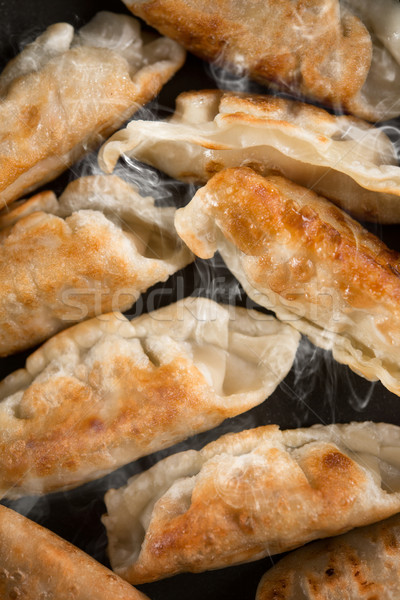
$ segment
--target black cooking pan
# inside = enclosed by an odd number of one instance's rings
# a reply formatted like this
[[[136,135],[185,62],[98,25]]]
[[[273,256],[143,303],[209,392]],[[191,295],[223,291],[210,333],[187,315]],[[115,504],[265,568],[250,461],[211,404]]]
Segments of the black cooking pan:
[[[200,447],[224,433],[276,422],[282,429],[324,423],[372,420],[389,422],[400,425],[400,399],[388,391],[379,383],[370,383],[333,361],[330,353],[315,349],[311,344],[303,340],[295,365],[287,378],[264,404],[243,415],[227,421],[217,429],[195,437],[177,446],[135,462],[102,479],[66,493],[58,493],[41,498],[26,497],[6,504],[57,533],[108,566],[106,536],[99,517],[105,512],[103,497],[108,488],[122,486],[131,475],[150,466],[162,457],[183,449]],[[17,3],[1,0],[0,5],[0,62],[2,67],[27,42],[32,41],[46,26],[59,21],[67,21],[78,27],[85,23],[97,12],[104,9],[122,13],[128,12],[122,2],[110,0],[43,0],[39,1],[21,0]],[[153,600],[253,600],[257,585],[262,575],[279,557],[274,557],[245,565],[199,574],[186,574],[140,587]],[[210,297],[225,302],[233,297],[236,303],[244,305],[245,295],[219,259],[212,262],[199,261],[177,274],[165,284],[160,285],[159,305],[175,301],[182,292],[182,276],[184,283],[184,295],[196,294]],[[216,87],[215,70],[193,56],[189,56],[185,66],[164,88],[152,109],[161,115],[173,110],[175,97],[183,90]],[[400,251],[400,227],[367,226],[391,247]],[[0,377],[23,365],[28,352],[0,360]],[[190,198],[190,191],[181,186],[167,188],[179,204]],[[47,187],[58,192],[77,174],[74,167],[74,174],[68,172]],[[146,309],[146,296],[130,313],[137,314]],[[216,277],[224,277],[225,284],[214,285]],[[262,91],[251,83],[252,89]],[[223,81],[226,87],[229,77]]]

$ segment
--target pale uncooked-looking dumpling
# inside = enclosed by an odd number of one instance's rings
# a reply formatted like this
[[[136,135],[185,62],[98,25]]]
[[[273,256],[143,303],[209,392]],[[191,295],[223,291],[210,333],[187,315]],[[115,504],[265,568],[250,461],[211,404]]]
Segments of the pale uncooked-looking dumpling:
[[[280,431],[277,426],[267,426],[226,435],[204,447],[201,451],[190,450],[165,458],[150,469],[135,476],[123,488],[107,491],[105,498],[108,514],[103,517],[109,540],[109,553],[113,570],[132,583],[142,583],[170,576],[184,571],[199,572],[251,561],[297,547],[313,539],[339,534],[357,526],[368,524],[390,516],[400,510],[400,427],[366,422]]]
[[[274,311],[279,319],[292,325],[318,346],[332,350],[334,358],[370,380],[378,379],[395,394],[400,395],[400,256],[333,204],[309,190],[278,176],[263,177],[246,167],[221,171],[199,190],[187,206],[177,211],[175,221],[178,233],[196,255],[202,258],[211,258],[218,249],[229,268],[255,302]]]
[[[182,66],[185,56],[184,50],[172,40],[161,38],[146,42],[141,34],[139,22],[130,16],[101,12],[75,34],[72,26],[66,23],[58,23],[50,27],[7,65],[0,78],[0,208],[54,178],[67,168],[80,156],[97,145],[117,128],[141,106],[153,98],[170,77]]]
[[[394,0],[342,0],[254,0],[244,2],[240,0],[157,0],[123,0],[130,10],[162,33],[176,40],[189,50],[204,59],[251,77],[261,82],[309,99],[315,100],[373,121],[389,119],[400,114],[399,92],[400,86],[399,41],[396,26],[400,19],[400,5]]]
[[[194,434],[217,426],[225,419],[244,412],[261,403],[272,393],[291,368],[299,341],[299,334],[293,328],[259,312],[221,305],[204,298],[188,298],[130,321],[119,313],[104,315],[77,325],[53,337],[27,359],[26,367],[11,374],[0,383],[0,495],[10,497],[67,489],[99,477],[142,456],[172,445]]]
[[[400,223],[400,173],[394,146],[383,131],[353,117],[332,115],[320,108],[283,98],[209,90],[184,93],[177,97],[175,114],[167,121],[132,120],[126,128],[115,133],[102,147],[99,157],[101,168],[110,173],[122,154],[145,162],[178,179],[203,183],[222,168],[248,166],[265,175],[271,173],[280,174],[323,195],[361,219],[386,223]]]
[[[58,201],[52,192],[44,192],[0,216],[0,357],[33,346],[73,323],[112,310],[126,310],[132,306],[141,293],[157,282],[163,281],[193,260],[193,256],[179,239],[173,225],[175,207],[157,207],[153,198],[140,196],[135,188],[118,177],[101,175],[80,178],[70,183]]]

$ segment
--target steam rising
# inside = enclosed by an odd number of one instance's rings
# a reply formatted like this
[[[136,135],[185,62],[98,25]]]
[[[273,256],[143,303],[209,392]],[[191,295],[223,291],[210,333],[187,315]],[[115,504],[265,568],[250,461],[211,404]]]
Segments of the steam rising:
[[[250,80],[245,73],[244,69],[239,67],[239,60],[231,70],[227,70],[224,66],[224,61],[222,55],[218,60],[208,64],[205,67],[206,71],[215,82],[215,86],[222,91],[229,90],[236,92],[253,92],[260,91],[260,86]]]
[[[142,196],[150,196],[154,198],[157,206],[182,206],[188,203],[195,193],[197,188],[194,184],[186,184],[166,176],[161,171],[123,154],[113,173],[134,186]],[[71,180],[84,176],[97,175],[105,175],[99,166],[97,153],[91,153],[83,158],[80,162],[73,166]],[[173,110],[154,101],[145,107],[139,109],[132,119],[134,121],[157,121],[160,115],[172,114]]]
[[[360,388],[359,379],[334,361],[330,353],[317,348],[303,337],[299,348],[290,378],[282,384],[281,389],[264,406],[226,422],[218,428],[185,441],[174,447],[144,458],[105,477],[76,490],[42,498],[28,496],[9,503],[15,510],[37,521],[43,521],[43,516],[62,515],[63,506],[68,505],[69,522],[61,524],[58,532],[87,551],[99,560],[106,561],[104,552],[105,538],[98,517],[105,510],[100,499],[108,488],[122,486],[128,477],[147,468],[169,454],[191,448],[199,448],[226,432],[260,424],[260,418],[265,422],[273,422],[276,407],[281,404],[280,395],[285,395],[293,402],[288,404],[293,410],[287,417],[291,422],[292,427],[302,426],[305,421],[321,422],[342,420],[337,405],[339,395],[344,394],[348,403],[363,418],[362,414],[374,398],[375,382],[365,382]],[[254,305],[245,295],[241,286],[225,266],[220,255],[208,261],[196,260],[193,267],[176,277],[173,281],[178,298],[188,295],[208,297],[219,302],[244,305],[250,308]],[[192,184],[186,184],[169,178],[155,169],[125,156],[118,164],[115,174],[137,187],[140,194],[154,197],[158,205],[181,206],[189,202],[197,188]],[[222,67],[223,61],[221,56],[219,61],[206,66],[206,72],[213,78],[216,88],[238,92],[261,92],[260,86],[247,78],[239,62],[235,72],[229,72]],[[92,153],[71,168],[71,180],[83,176],[101,174],[96,155]],[[154,103],[140,111],[135,115],[134,120],[156,120],[158,114],[172,112],[170,108]],[[398,126],[393,122],[380,127],[393,141],[397,156],[400,157],[400,136]],[[172,293],[167,282],[156,287],[168,300]],[[150,306],[141,297],[136,308],[136,315]],[[373,59],[377,62],[387,60],[384,54],[377,53]],[[90,527],[86,527],[87,519],[91,513]],[[35,37],[30,33],[27,42]]]
[[[292,416],[298,423],[292,426],[301,427],[304,422],[311,418],[312,422],[333,423],[343,421],[338,410],[338,400],[342,400],[345,394],[345,401],[349,403],[353,410],[360,413],[366,409],[373,395],[377,382],[370,382],[355,375],[347,368],[345,368],[334,360],[330,351],[323,350],[313,345],[310,341],[303,337],[299,346],[293,368],[293,383],[289,392],[298,403],[298,411]],[[318,398],[317,402],[313,401],[313,397]]]
[[[400,160],[400,130],[395,120],[393,123],[389,123],[379,126],[380,131],[381,130],[391,139],[396,156],[397,164]]]

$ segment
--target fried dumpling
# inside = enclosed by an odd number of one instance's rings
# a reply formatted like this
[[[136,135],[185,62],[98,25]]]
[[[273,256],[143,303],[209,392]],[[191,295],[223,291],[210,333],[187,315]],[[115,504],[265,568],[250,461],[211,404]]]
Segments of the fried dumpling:
[[[283,90],[327,104],[373,121],[391,118],[400,115],[400,70],[397,33],[393,33],[393,17],[399,22],[400,6],[393,0],[379,2],[368,0],[363,8],[358,8],[364,0],[310,0],[306,2],[299,0],[257,0],[242,2],[238,0],[203,1],[191,0],[123,0],[129,9],[159,31],[178,41],[189,50],[204,59],[248,75],[264,84],[272,84]],[[366,28],[374,19],[379,9],[379,24],[370,31]],[[374,3],[380,7],[373,9]],[[386,11],[389,17],[383,17]]]
[[[172,274],[192,261],[194,257],[179,239],[175,231],[173,222],[175,209],[171,207],[156,207],[152,197],[141,197],[133,186],[115,176],[89,176],[71,182],[58,200],[50,191],[40,194],[0,217],[0,356],[33,346],[70,324],[111,310],[125,310],[132,306],[141,293],[157,282],[164,281]]]
[[[334,538],[313,543],[290,554],[268,571],[262,579],[257,590],[256,600],[387,600],[395,600],[399,598],[400,582],[400,515],[396,515],[391,518],[370,526],[354,530],[346,534]]]
[[[400,27],[400,8],[397,0],[383,0],[378,3],[374,0],[342,0],[343,4],[346,6],[364,22],[370,32],[387,48],[399,64],[400,62],[400,39],[399,35]],[[384,63],[380,67],[385,68]]]
[[[257,303],[274,311],[279,319],[290,324],[308,337],[317,346],[332,350],[334,358],[368,379],[379,380],[395,394],[400,395],[400,256],[334,205],[311,191],[278,176],[263,177],[246,167],[221,171],[196,193],[191,202],[176,213],[175,223],[178,232],[197,256],[210,259],[218,249],[227,266],[243,286],[248,295]]]
[[[282,175],[323,195],[361,219],[389,223],[400,223],[400,174],[394,146],[383,131],[352,117],[332,115],[322,109],[291,100],[269,96],[239,94],[211,90],[184,93],[177,97],[175,115],[166,122],[133,120],[126,128],[116,133],[103,145],[100,155],[100,165],[107,173],[112,170],[121,154],[138,159],[158,168],[174,178],[197,182],[206,182],[213,174],[227,167],[249,166],[263,175],[271,173]]]
[[[200,451],[189,450],[166,458],[148,470],[133,477],[125,487],[107,492],[105,498],[108,513],[103,519],[109,537],[109,553],[113,570],[132,583],[147,582],[185,571],[198,572],[251,561],[297,547],[313,539],[338,534],[360,525],[368,524],[396,513],[400,505],[400,428],[389,424],[354,423],[344,425],[324,426],[282,431],[273,425],[226,435],[207,445]]]
[[[0,504],[0,597],[4,600],[24,598],[24,600],[45,600],[50,599],[67,600],[147,600],[146,596],[121,579],[105,567],[79,549],[33,521]]]
[[[51,339],[29,357],[26,366],[5,378],[0,384],[0,495],[12,497],[70,488],[99,477],[142,456],[169,446],[194,434],[217,426],[226,418],[235,416],[263,402],[283,379],[293,363],[299,340],[299,333],[274,318],[255,311],[220,305],[210,300],[199,298],[188,298],[130,321],[118,313],[103,315],[70,328]]]
[[[101,12],[75,34],[71,25],[64,23],[55,24],[11,61],[0,76],[0,208],[57,176],[85,152],[97,145],[118,127],[142,105],[153,98],[184,62],[184,50],[173,41],[163,38],[144,43],[138,21],[126,15]]]

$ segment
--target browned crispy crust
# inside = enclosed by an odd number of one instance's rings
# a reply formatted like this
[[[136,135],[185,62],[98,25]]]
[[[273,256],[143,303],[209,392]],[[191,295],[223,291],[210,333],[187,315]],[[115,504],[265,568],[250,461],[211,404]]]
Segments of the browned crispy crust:
[[[146,600],[147,597],[80,550],[48,530],[0,504],[0,595],[3,600],[12,600],[22,598],[26,600],[43,600],[53,598],[61,600]]]
[[[17,497],[26,494],[40,494],[73,487],[97,478],[140,457],[172,445],[192,435],[219,425],[224,419],[241,413],[264,401],[290,369],[297,348],[299,335],[293,329],[270,319],[253,324],[254,314],[238,307],[233,314],[222,306],[207,300],[190,298],[130,321],[118,313],[111,313],[76,325],[53,337],[28,358],[25,369],[16,370],[0,383],[0,496]],[[236,358],[238,353],[249,374],[249,385],[229,390],[230,357]],[[222,364],[205,368],[206,359],[195,359],[196,349],[222,356]],[[207,342],[215,327],[220,337],[220,346]],[[220,371],[221,383],[215,380],[209,371],[214,368]],[[220,321],[217,326],[212,319],[216,309]],[[243,321],[249,334],[240,334]],[[279,364],[270,355],[278,350]],[[258,376],[253,380],[253,366]]]
[[[133,584],[144,583],[186,571],[198,572],[250,561],[298,547],[313,539],[341,533],[359,525],[364,525],[394,514],[398,509],[400,493],[386,493],[373,480],[362,456],[356,458],[344,445],[340,437],[312,438],[314,428],[280,432],[276,426],[266,426],[221,437],[198,453],[190,451],[169,457],[148,471],[132,479],[124,489],[109,491],[105,498],[108,514],[104,519],[110,541],[109,552],[114,570]],[[152,513],[145,517],[145,525],[136,503],[147,506],[141,496],[146,486],[153,489]],[[178,473],[165,483],[164,476],[189,460],[196,466],[186,474]],[[312,434],[308,440],[299,441],[295,435],[307,435]],[[143,541],[135,529],[144,527]],[[374,423],[368,432],[373,440]],[[342,432],[353,425],[342,425]]]
[[[243,3],[236,0],[221,0],[217,3],[194,0],[123,0],[129,9],[159,31],[176,40],[193,53],[208,61],[214,61],[247,71],[254,78],[263,83],[275,82],[282,86],[331,104],[346,106],[363,86],[371,64],[372,46],[370,35],[360,20],[347,12],[340,6],[338,1],[314,0],[310,2],[282,0],[256,1]]]
[[[1,163],[0,193],[1,200],[7,204],[22,194],[33,189],[36,184],[45,183],[54,178],[76,160],[84,151],[85,143],[90,148],[121,125],[135,109],[135,101],[140,102],[141,98],[136,98],[137,91],[132,85],[117,58],[109,50],[90,48],[76,48],[69,51],[61,64],[50,64],[40,72],[28,75],[24,86],[18,80],[15,88],[10,90],[8,101],[2,103],[2,123],[11,125],[12,131],[3,130],[1,138],[4,145],[6,137],[16,150],[11,154],[6,147],[0,155]],[[60,119],[61,105],[58,111],[51,106],[59,96],[63,83],[62,79],[67,77],[71,80],[71,86],[64,92],[66,111]],[[117,74],[111,83],[109,69],[103,70],[104,77],[94,77],[88,87],[87,77],[82,77],[82,73],[102,73],[102,66],[105,62]],[[42,163],[44,172],[39,171],[39,175],[34,171]],[[15,182],[24,175],[23,186]],[[30,95],[30,103],[26,99],[27,88]],[[44,167],[47,158],[51,168]]]
[[[41,493],[72,486],[101,475],[121,465],[188,436],[209,417],[212,423],[223,421],[224,411],[212,406],[213,394],[199,371],[182,356],[164,365],[158,366],[140,364],[122,352],[116,352],[110,366],[107,357],[95,363],[87,375],[87,383],[72,375],[58,376],[33,384],[25,391],[17,413],[21,420],[11,436],[6,432],[7,424],[3,418],[0,446],[1,463],[0,468],[1,491],[7,495],[13,495],[13,488],[30,491],[26,479],[36,480],[32,492]],[[48,398],[52,399],[53,407],[49,406]]]
[[[0,313],[2,317],[0,336],[0,355],[7,355],[40,342],[59,330],[78,320],[92,316],[97,312],[107,312],[113,309],[113,293],[120,289],[138,290],[131,294],[129,303],[133,304],[143,287],[140,272],[134,269],[124,257],[113,252],[119,241],[106,224],[93,219],[83,227],[75,227],[56,216],[37,212],[26,217],[14,226],[12,234],[5,239],[0,254],[0,272],[1,290]],[[102,294],[96,297],[96,290]],[[11,264],[13,273],[9,273]]]
[[[86,152],[92,149],[115,130],[142,105],[146,103],[158,93],[163,85],[183,63],[183,54],[175,63],[159,60],[158,64],[148,64],[132,77],[129,62],[117,53],[107,48],[76,46],[51,59],[40,69],[15,79],[6,91],[0,106],[0,204],[7,204],[56,177]]]
[[[75,180],[69,184],[61,197],[75,203],[75,207],[67,211],[65,218],[59,217],[60,205],[52,191],[41,193],[7,213],[0,214],[0,357],[37,344],[70,324],[101,313],[129,308],[146,289],[158,281],[163,280],[190,261],[189,254],[178,242],[178,236],[170,230],[171,218],[166,216],[170,209],[156,208],[151,200],[137,196],[136,189],[117,177],[94,176]],[[153,244],[150,238],[143,248],[138,248],[132,238],[139,240],[146,235],[146,229],[162,242]],[[129,216],[115,224],[112,219],[118,211],[112,201],[120,202]],[[145,205],[150,216],[146,223],[138,214]],[[151,221],[159,217],[166,223],[160,226]]]
[[[290,515],[290,500],[274,494],[275,483],[271,482],[271,471],[260,474],[257,465],[248,467],[242,481],[239,476],[230,486],[235,485],[235,494],[244,498],[251,493],[252,485],[262,490],[259,501],[263,510],[254,510],[255,507],[233,507],[222,498],[218,478],[214,478],[209,474],[192,500],[189,510],[164,525],[162,530],[153,530],[143,550],[142,560],[126,574],[127,578],[138,583],[148,581],[149,574],[152,580],[184,570],[195,572],[250,561],[267,552],[272,554],[303,544],[302,535],[294,532],[287,547],[278,538],[293,527],[293,519],[299,519],[307,512],[322,512],[326,518],[335,520],[331,513],[333,505],[343,518],[344,512],[351,511],[355,498],[354,489],[362,485],[362,476],[358,468],[347,456],[337,451],[334,446],[327,446],[322,453],[316,451],[302,466],[307,473],[287,473],[292,493],[303,500],[296,514]],[[281,468],[279,449],[270,451],[269,459],[273,465],[275,459]],[[267,544],[262,537],[273,534]],[[282,511],[279,515],[276,511],[278,505]]]
[[[314,543],[289,555],[268,571],[262,579],[257,590],[256,600],[296,600],[300,597],[311,600],[342,600],[346,598],[357,600],[392,600],[398,597],[400,585],[400,519],[398,515],[387,520],[338,537]]]
[[[228,169],[214,176],[206,186],[199,191],[187,208],[177,211],[176,222],[178,232],[192,250],[200,257],[209,258],[219,248],[228,264],[235,267],[237,277],[256,301],[274,310],[280,318],[287,319],[297,315],[290,323],[311,337],[314,343],[333,350],[334,356],[368,378],[379,378],[393,393],[400,394],[399,352],[400,334],[400,254],[388,249],[385,244],[338,208],[314,193],[280,177],[262,177],[250,169],[244,168]]]
[[[336,273],[335,281],[340,291],[354,307],[367,309],[384,302],[397,312],[400,305],[400,256],[397,252],[389,250],[384,243],[343,212],[311,191],[296,185],[281,177],[261,177],[249,168],[229,169],[215,176],[209,188],[219,201],[207,203],[208,211],[217,221],[218,225],[241,252],[256,258],[251,267],[252,278],[259,283],[267,282],[271,289],[289,300],[299,286],[312,281],[317,265],[311,265],[308,260],[319,256],[321,262],[340,263],[340,271]],[[280,264],[273,264],[273,257],[269,252],[272,239],[279,243],[284,240],[291,249],[299,249],[298,259]],[[317,295],[319,290],[315,289],[309,292]]]

